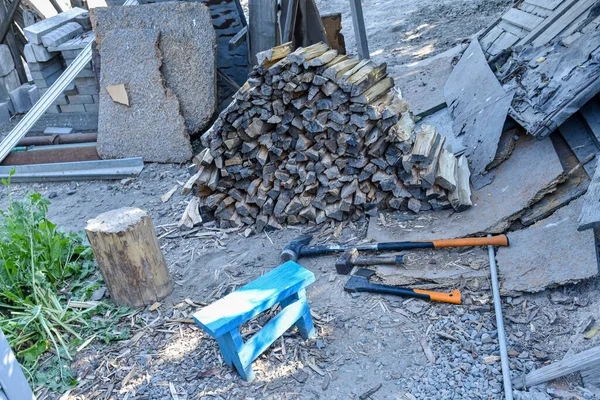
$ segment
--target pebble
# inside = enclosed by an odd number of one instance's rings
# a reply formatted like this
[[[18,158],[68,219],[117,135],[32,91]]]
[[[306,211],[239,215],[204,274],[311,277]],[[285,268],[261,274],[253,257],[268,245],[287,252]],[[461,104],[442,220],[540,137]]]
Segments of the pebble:
[[[51,199],[56,198],[58,195],[59,194],[55,191],[53,191],[48,194],[48,198]]]

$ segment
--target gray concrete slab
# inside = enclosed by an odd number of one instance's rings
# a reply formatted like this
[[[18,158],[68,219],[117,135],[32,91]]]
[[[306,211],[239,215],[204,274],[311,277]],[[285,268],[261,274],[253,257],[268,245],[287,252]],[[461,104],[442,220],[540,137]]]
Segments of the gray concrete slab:
[[[583,199],[581,198],[558,210],[551,216],[527,228],[509,234],[510,247],[500,248],[496,255],[499,272],[501,295],[512,295],[523,292],[538,292],[550,287],[577,282],[598,275],[597,253],[594,234],[591,230],[581,232],[577,230],[577,218],[582,208]]]
[[[216,38],[209,9],[203,4],[197,3],[180,2],[178,3],[167,3],[139,5],[134,7],[118,7],[96,8],[91,11],[92,21],[98,45],[102,48],[104,37],[108,31],[121,28],[145,29],[146,28],[159,29],[161,33],[159,45],[164,60],[162,68],[167,87],[178,97],[188,130],[192,134],[198,132],[207,127],[216,108]],[[122,52],[122,57],[126,57],[126,53]],[[106,63],[103,59],[103,68]]]
[[[377,218],[371,218],[367,237],[380,241],[399,241],[442,239],[470,236],[483,233],[501,233],[528,207],[540,199],[564,179],[564,172],[550,139],[539,141],[529,136],[523,136],[517,141],[511,157],[496,168],[496,176],[491,184],[472,193],[473,207],[461,213],[457,213],[451,210],[445,210],[438,212],[423,212],[409,220],[401,213],[383,213],[387,226],[383,226]]]
[[[100,82],[100,103],[98,133],[98,154],[104,158],[143,157],[144,161],[163,162],[186,162],[192,157],[192,150],[184,119],[181,115],[179,102],[170,89],[165,86],[161,70],[163,66],[163,57],[158,45],[161,34],[155,29],[116,29],[107,32],[104,36],[101,51],[102,64]],[[111,98],[105,87],[124,83],[128,94],[130,106],[116,103]]]
[[[56,47],[72,39],[81,34],[84,30],[82,26],[75,22],[70,22],[42,36],[42,44],[48,48]]]

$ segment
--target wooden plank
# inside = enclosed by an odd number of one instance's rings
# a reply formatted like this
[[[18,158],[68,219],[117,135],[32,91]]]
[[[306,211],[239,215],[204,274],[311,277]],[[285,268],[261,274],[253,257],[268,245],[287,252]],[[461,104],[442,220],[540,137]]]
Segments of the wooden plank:
[[[563,0],[526,0],[524,4],[530,4],[534,6],[541,7],[549,10],[553,10],[562,3],[565,1]]]
[[[288,261],[264,275],[194,314],[195,321],[213,337],[217,337],[233,329],[242,323],[257,315],[307,286],[315,280],[314,274],[292,261]]]
[[[537,26],[545,19],[525,12],[514,8],[511,8],[507,13],[502,16],[502,19],[514,25],[525,29],[529,31],[533,30]]]
[[[306,45],[311,45],[315,43],[322,42],[329,44],[326,32],[320,15],[316,3],[315,5],[315,0],[303,0],[305,3],[303,18],[305,19],[306,23],[307,30],[304,34],[307,36],[307,40]]]
[[[595,347],[551,364],[533,371],[515,381],[515,387],[518,389],[525,387],[529,387],[562,377],[569,374],[600,366],[600,347]]]
[[[502,51],[514,45],[520,38],[510,32],[504,31],[493,44],[489,47],[487,52],[491,55],[497,55]]]
[[[534,15],[544,18],[548,17],[552,12],[552,10],[551,10],[526,3],[523,3],[520,8],[521,10]]]
[[[549,42],[557,36],[569,25],[578,17],[590,8],[597,0],[580,0],[565,12],[553,23],[531,42],[535,46],[541,46]],[[524,42],[529,44],[529,41]]]
[[[240,362],[244,366],[248,366],[276,340],[291,327],[293,326],[298,319],[308,312],[310,312],[308,303],[306,297],[302,297],[284,308],[275,316],[258,332],[246,342],[239,353]]]
[[[581,115],[587,124],[590,130],[593,134],[593,138],[595,141],[597,146],[600,148],[600,102],[596,97],[584,105],[580,110]]]
[[[277,44],[277,0],[248,0],[249,18],[249,31],[250,47],[249,51],[251,64],[256,66],[256,54],[276,46]]]
[[[594,176],[584,197],[584,201],[582,209],[578,219],[578,231],[600,227],[600,163],[598,163]]]
[[[530,32],[527,30],[511,24],[506,21],[500,21],[499,25],[498,23],[498,28],[503,29],[501,30],[507,31],[520,38],[524,37],[525,36]]]
[[[352,16],[352,18],[356,41],[358,54],[360,59],[369,59],[370,57],[368,46],[368,42],[366,32],[362,7],[361,0],[349,0]]]
[[[599,149],[584,119],[580,114],[574,114],[559,127],[559,131],[580,162],[582,162],[587,159],[590,155],[597,154]],[[591,178],[596,170],[597,159],[593,159],[583,167]]]
[[[487,52],[488,49],[499,36],[504,32],[503,29],[499,28],[498,26],[494,26],[486,35],[481,38],[480,39],[480,43],[483,50]]]
[[[2,24],[1,22],[0,27],[0,43],[4,42],[5,38],[9,31],[14,18],[16,12],[20,4],[20,0],[14,0],[11,4],[9,8],[6,13],[6,17],[3,16]],[[3,8],[6,7],[4,3]]]

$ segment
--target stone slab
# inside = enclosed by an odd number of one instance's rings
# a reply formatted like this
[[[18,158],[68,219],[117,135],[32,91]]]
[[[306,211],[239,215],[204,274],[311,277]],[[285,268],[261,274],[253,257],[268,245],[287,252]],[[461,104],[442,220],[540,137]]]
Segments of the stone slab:
[[[31,85],[28,91],[31,104],[34,105],[38,101],[40,97],[39,90],[35,85]]]
[[[5,101],[4,103],[0,103],[0,126],[2,126],[6,125],[11,122],[10,121],[10,114],[8,105]]]
[[[457,213],[452,210],[445,210],[438,212],[419,213],[415,219],[408,221],[401,221],[402,213],[383,213],[388,225],[384,227],[375,217],[370,219],[368,237],[380,241],[404,241],[457,238],[486,233],[502,233],[527,208],[537,201],[564,179],[563,169],[550,139],[539,141],[530,136],[523,136],[516,142],[514,151],[510,157],[496,168],[496,176],[491,184],[472,193],[473,207],[463,212]]]
[[[453,129],[456,136],[461,136],[466,149],[465,154],[469,162],[471,173],[471,181],[475,189],[479,189],[492,181],[491,176],[486,176],[486,168],[494,159],[504,124],[512,99],[513,95],[506,93],[488,65],[484,54],[478,41],[474,39],[464,53],[452,72],[444,87],[444,96],[454,122]]]
[[[72,127],[49,127],[45,129],[43,133],[47,135],[60,135],[71,134],[74,132]]]
[[[58,55],[56,52],[52,53],[47,50],[43,45],[39,45],[31,43],[28,43],[24,48],[24,53],[27,63],[40,63],[49,61]]]
[[[527,228],[509,234],[510,247],[499,248],[496,257],[498,265],[501,295],[512,295],[523,292],[538,292],[550,287],[576,282],[596,276],[598,272],[597,251],[593,231],[577,232],[577,219],[582,207],[583,200],[581,198],[558,210],[551,216]]]
[[[24,84],[10,92],[10,98],[14,106],[16,113],[25,113],[31,109],[32,105],[29,93],[30,86],[28,84]]]
[[[72,21],[79,16],[83,14],[87,14],[88,10],[76,7],[69,10],[26,27],[23,29],[25,36],[30,43],[38,44],[42,44],[42,36]]]
[[[10,49],[6,44],[0,44],[0,76],[5,76],[15,69],[15,66]]]
[[[192,149],[177,98],[165,85],[161,71],[163,58],[159,46],[159,31],[152,29],[115,29],[104,34],[101,52],[102,65],[100,83],[100,99],[98,135],[98,153],[103,158],[143,157],[144,161],[161,162],[186,162],[192,157]],[[125,84],[128,92],[130,106],[115,103],[105,89],[109,85]]]
[[[192,135],[208,126],[216,109],[216,38],[209,10],[204,4],[198,3],[179,2],[177,3],[161,3],[140,5],[133,7],[118,7],[96,8],[91,11],[92,22],[99,49],[101,52],[104,37],[108,31],[121,28],[142,29],[146,28],[159,29],[161,33],[159,45],[163,58],[162,69],[167,86],[178,98],[187,128]],[[132,38],[123,38],[123,49]],[[120,55],[123,59],[129,55],[124,50]],[[103,67],[108,62],[103,59]]]
[[[416,116],[426,116],[446,107],[446,101],[443,90],[445,84],[451,74],[453,69],[452,60],[462,48],[460,44],[442,54],[414,63],[403,66],[395,71],[393,76],[396,87],[400,89],[403,97],[408,101],[409,110]]]
[[[42,36],[42,44],[48,48],[54,48],[66,42],[82,33],[84,31],[82,26],[75,22],[70,22]]]

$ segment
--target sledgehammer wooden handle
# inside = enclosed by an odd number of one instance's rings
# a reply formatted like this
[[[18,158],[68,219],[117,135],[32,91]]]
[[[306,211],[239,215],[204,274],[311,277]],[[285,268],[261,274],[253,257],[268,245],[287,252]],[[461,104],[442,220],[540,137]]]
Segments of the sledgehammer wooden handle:
[[[502,246],[509,246],[509,241],[507,235],[497,235],[497,236],[474,238],[448,239],[444,240],[433,240],[432,242],[435,248],[458,247],[485,246],[483,245]]]

